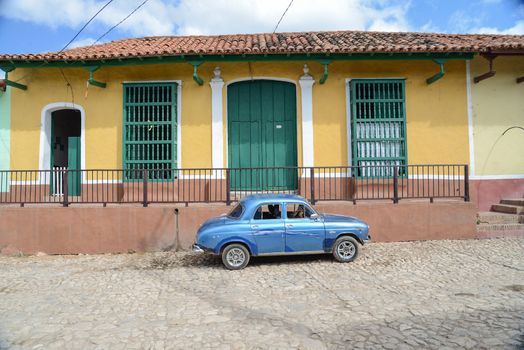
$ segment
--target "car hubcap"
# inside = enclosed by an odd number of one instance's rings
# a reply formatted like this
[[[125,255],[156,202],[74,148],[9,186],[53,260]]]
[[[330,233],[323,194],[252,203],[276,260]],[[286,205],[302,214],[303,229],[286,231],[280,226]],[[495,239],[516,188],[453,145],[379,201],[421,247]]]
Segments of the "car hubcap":
[[[230,250],[229,250],[226,256],[227,261],[231,266],[236,267],[241,266],[244,262],[246,258],[245,254],[243,250],[239,248],[234,248]]]
[[[353,257],[355,253],[356,250],[354,245],[350,242],[345,241],[340,243],[337,248],[338,255],[344,259],[349,259]]]

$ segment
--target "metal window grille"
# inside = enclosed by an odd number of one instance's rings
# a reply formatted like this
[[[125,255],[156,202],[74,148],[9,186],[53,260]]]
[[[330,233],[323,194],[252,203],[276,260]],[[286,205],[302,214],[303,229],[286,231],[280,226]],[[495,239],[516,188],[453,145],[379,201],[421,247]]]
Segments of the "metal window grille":
[[[352,135],[352,155],[353,165],[358,167],[356,176],[362,176],[371,177],[378,176],[382,177],[393,176],[394,166],[407,165],[406,138],[405,91],[404,80],[396,79],[355,79],[350,82]],[[403,176],[404,167],[399,167],[399,175]]]
[[[126,180],[142,179],[147,171],[148,178],[154,181],[171,180],[177,176],[173,170],[176,166],[177,146],[176,138],[177,134],[176,114],[177,108],[177,83],[133,83],[124,85],[124,110],[123,133],[123,157],[124,175]]]

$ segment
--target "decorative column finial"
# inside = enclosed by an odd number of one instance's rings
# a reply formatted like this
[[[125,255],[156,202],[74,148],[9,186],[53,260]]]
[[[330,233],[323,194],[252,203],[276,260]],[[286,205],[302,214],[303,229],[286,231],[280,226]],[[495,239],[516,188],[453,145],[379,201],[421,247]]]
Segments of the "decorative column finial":
[[[216,67],[215,68],[213,72],[214,74],[214,80],[222,80],[221,75],[221,70],[219,66],[218,66]]]
[[[305,75],[309,75],[309,68],[307,64],[304,64],[303,70],[304,74]]]
[[[313,77],[309,74],[309,70],[310,70],[308,65],[306,64],[304,64],[303,70],[304,74],[299,78],[302,80],[313,80]]]

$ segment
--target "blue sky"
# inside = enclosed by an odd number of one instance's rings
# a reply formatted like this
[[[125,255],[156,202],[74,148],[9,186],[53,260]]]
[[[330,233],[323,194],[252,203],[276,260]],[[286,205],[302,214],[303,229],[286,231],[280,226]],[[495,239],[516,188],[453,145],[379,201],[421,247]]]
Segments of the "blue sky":
[[[278,31],[336,30],[425,31],[455,33],[497,33],[524,34],[524,0],[451,0],[447,1],[425,0],[397,1],[393,0],[294,0]],[[283,11],[288,5],[288,0],[150,0],[140,10],[102,40],[102,42],[134,36],[271,32]],[[0,53],[32,53],[58,50],[73,37],[77,30],[108,0],[0,0]],[[77,46],[88,45],[132,11],[144,0],[115,0],[92,22],[72,45]]]

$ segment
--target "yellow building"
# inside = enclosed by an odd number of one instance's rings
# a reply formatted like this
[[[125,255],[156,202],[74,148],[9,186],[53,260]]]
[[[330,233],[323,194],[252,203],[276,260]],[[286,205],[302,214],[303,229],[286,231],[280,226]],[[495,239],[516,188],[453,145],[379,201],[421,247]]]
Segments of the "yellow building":
[[[503,53],[477,56],[468,66],[469,84],[469,93],[468,97],[470,120],[470,147],[471,173],[478,206],[482,210],[487,210],[494,204],[505,198],[510,198],[509,204],[518,204],[523,205],[522,198],[524,194],[524,101],[523,97],[524,57],[514,50],[511,54]],[[512,209],[503,207],[499,209]]]

